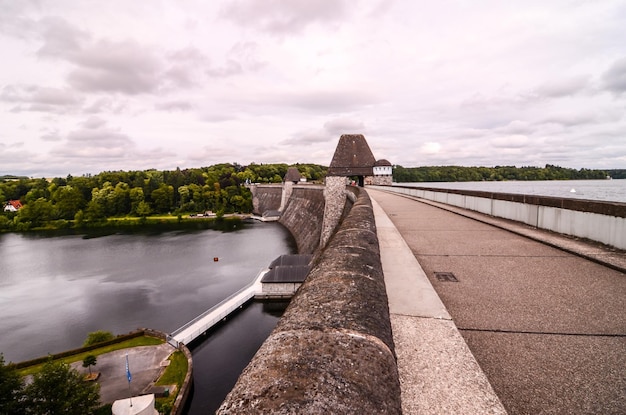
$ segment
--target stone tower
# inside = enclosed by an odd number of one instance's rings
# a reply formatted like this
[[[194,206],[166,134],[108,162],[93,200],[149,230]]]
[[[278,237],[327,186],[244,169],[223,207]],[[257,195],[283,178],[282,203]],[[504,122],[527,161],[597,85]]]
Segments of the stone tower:
[[[282,213],[287,202],[291,196],[293,190],[293,186],[299,182],[301,178],[301,174],[296,167],[289,167],[287,172],[283,180],[283,189],[281,199],[281,204],[279,210]]]
[[[363,135],[359,134],[346,134],[341,136],[328,170],[324,188],[325,206],[324,216],[319,246],[324,247],[333,233],[341,218],[346,200],[346,185],[348,177],[358,176],[358,185],[363,187],[367,179],[373,177],[373,168],[376,161]]]
[[[341,136],[328,170],[328,176],[335,177],[344,177],[358,176],[358,186],[363,186],[365,183],[365,178],[373,176],[373,169],[376,163],[376,160],[364,136],[360,134],[346,134]]]

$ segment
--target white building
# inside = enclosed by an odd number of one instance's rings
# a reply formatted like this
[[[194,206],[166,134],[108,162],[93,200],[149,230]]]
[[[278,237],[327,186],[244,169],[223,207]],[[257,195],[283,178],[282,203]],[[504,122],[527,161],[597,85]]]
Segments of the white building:
[[[373,168],[373,185],[392,185],[392,165],[389,161],[385,159],[381,159],[376,162]]]

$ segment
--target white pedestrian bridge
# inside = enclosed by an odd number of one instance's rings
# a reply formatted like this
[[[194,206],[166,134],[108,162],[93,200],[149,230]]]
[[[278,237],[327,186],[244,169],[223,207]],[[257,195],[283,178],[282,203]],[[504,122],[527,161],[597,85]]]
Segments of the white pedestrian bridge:
[[[206,311],[173,332],[167,337],[167,341],[174,346],[178,348],[180,343],[189,344],[199,336],[205,333],[216,324],[225,318],[235,310],[241,307],[249,301],[253,299],[256,294],[262,291],[261,279],[270,270],[264,269],[259,274],[255,280],[232,295]]]

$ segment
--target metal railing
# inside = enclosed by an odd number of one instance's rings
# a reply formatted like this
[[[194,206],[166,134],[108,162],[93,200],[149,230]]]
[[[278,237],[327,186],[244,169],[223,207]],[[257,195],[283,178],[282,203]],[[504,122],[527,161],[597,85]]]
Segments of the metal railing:
[[[179,342],[187,344],[192,341],[201,334],[205,332],[218,322],[229,315],[233,311],[241,306],[254,297],[256,291],[255,286],[268,270],[261,270],[256,279],[251,282],[204,312],[172,332],[168,337],[168,342],[170,339],[176,342],[176,347]],[[187,333],[184,338],[176,338],[187,330],[203,320],[208,319],[205,323],[200,325],[190,333]],[[230,301],[233,304],[226,306]]]

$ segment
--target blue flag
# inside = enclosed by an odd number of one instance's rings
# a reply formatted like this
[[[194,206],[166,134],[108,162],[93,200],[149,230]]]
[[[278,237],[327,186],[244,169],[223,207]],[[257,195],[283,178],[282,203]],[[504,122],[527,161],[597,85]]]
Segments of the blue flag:
[[[126,373],[129,384],[130,383],[132,378],[129,368],[128,353],[126,355]]]

